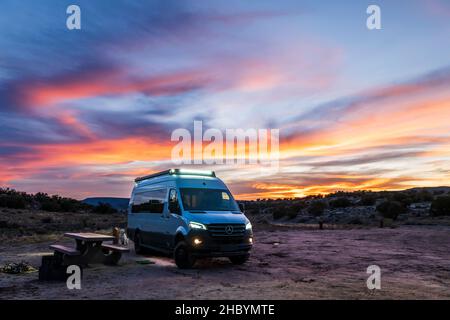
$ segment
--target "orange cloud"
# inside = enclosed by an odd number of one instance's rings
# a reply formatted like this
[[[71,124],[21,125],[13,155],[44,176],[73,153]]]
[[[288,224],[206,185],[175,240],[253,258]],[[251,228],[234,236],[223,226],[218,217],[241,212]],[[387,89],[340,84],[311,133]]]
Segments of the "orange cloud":
[[[378,106],[370,112],[362,116],[356,114],[354,119],[343,120],[313,133],[295,136],[281,142],[280,151],[286,155],[331,155],[340,154],[339,150],[347,152],[349,148],[358,148],[362,150],[381,145],[392,145],[394,141],[403,144],[408,142],[413,143],[418,141],[407,140],[422,135],[431,137],[440,135],[445,132],[450,116],[450,98],[439,100],[432,100],[420,103],[410,103],[405,107],[401,107],[395,104],[383,105]]]
[[[102,166],[126,163],[132,161],[149,161],[162,160],[170,158],[171,146],[155,141],[147,140],[136,138],[123,138],[125,139],[107,140],[103,140],[74,144],[39,145],[35,147],[33,154],[15,163],[1,165],[3,168],[0,180],[5,185],[10,181],[37,173],[44,168],[56,168],[86,166]],[[146,172],[145,167],[140,170],[128,172],[131,174]]]
[[[53,145],[42,145],[37,148],[38,153],[46,158],[41,165],[47,164],[106,164],[128,162],[131,158],[135,161],[144,160],[159,160],[164,159],[170,156],[171,146],[157,141],[147,140],[140,138],[123,138],[125,139],[103,140],[77,144]]]
[[[206,77],[204,73],[200,71],[188,71],[166,75],[162,75],[140,79],[127,79],[125,75],[115,72],[94,74],[86,76],[86,79],[79,79],[67,81],[60,83],[36,84],[29,84],[21,89],[25,97],[23,101],[27,106],[43,106],[55,104],[69,100],[86,98],[107,95],[128,94],[126,93],[143,92],[150,93],[153,95],[159,95],[172,94],[182,92],[191,87],[202,84],[206,81]]]

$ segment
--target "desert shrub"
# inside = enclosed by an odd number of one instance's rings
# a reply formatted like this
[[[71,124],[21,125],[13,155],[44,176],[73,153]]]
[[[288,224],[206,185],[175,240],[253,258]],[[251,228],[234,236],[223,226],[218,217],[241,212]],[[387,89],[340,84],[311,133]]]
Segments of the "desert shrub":
[[[39,192],[33,195],[7,188],[0,188],[0,207],[4,207],[16,209],[26,209],[24,208],[40,209],[46,211],[58,212],[62,211],[71,212],[77,212],[81,210],[89,210],[93,207],[82,202],[74,199],[61,197],[56,195],[50,196],[45,193]]]
[[[2,195],[1,206],[9,208],[18,209],[23,209],[25,208],[27,204],[26,199],[22,196],[18,194],[11,194],[9,195]]]
[[[348,224],[361,225],[364,223],[361,219],[362,218],[356,217],[352,217],[348,222]]]
[[[96,213],[105,214],[109,214],[116,213],[117,211],[117,210],[107,203],[102,203],[101,201],[98,205],[93,208],[93,212]]]
[[[286,214],[289,219],[293,219],[297,217],[300,212],[306,207],[305,203],[300,201],[295,201],[297,202],[290,202],[292,203],[286,206]]]
[[[429,192],[425,190],[424,190],[414,194],[412,198],[414,203],[423,202],[429,202],[433,201],[434,198],[432,194]]]
[[[384,201],[376,207],[376,210],[385,218],[389,218],[395,220],[396,220],[399,214],[406,212],[406,207],[404,203],[397,201]]]
[[[410,195],[406,193],[402,192],[395,192],[391,195],[390,200],[401,203],[407,205],[411,204],[413,201]]]
[[[0,194],[0,207],[6,207],[7,205],[7,195],[3,194]]]
[[[58,202],[50,200],[47,200],[41,203],[41,210],[52,212],[56,212],[61,211],[61,207]]]
[[[288,220],[289,219],[294,219],[298,216],[298,212],[294,211],[291,211],[287,213]]]
[[[272,215],[274,220],[276,220],[280,219],[286,215],[286,212],[284,207],[275,207],[272,211]]]
[[[433,216],[450,216],[450,196],[439,196],[432,202],[431,206],[430,211]]]
[[[49,223],[50,223],[54,220],[50,217],[45,217],[41,219],[41,222],[46,224]]]
[[[0,206],[3,207],[17,209],[25,209],[29,202],[29,198],[26,193],[15,191],[17,190],[6,188],[7,189],[0,188]]]
[[[308,208],[308,213],[309,213],[315,216],[319,216],[323,214],[324,210],[327,208],[327,204],[325,201],[321,200],[316,200],[311,202]]]
[[[35,202],[36,201],[40,203],[43,203],[47,201],[50,201],[51,199],[51,198],[48,194],[40,192],[39,192],[34,195]]]
[[[75,212],[79,210],[82,204],[78,201],[73,199],[60,197],[61,196],[54,195],[50,197],[46,194],[41,193],[38,197],[36,194],[35,198],[40,204],[41,209],[45,211],[62,212],[66,211],[67,212]]]
[[[88,206],[81,202],[73,199],[67,198],[60,198],[59,201],[60,206],[62,211],[69,212],[77,212],[87,208]]]
[[[344,197],[341,197],[330,201],[329,204],[331,207],[336,208],[343,208],[348,207],[352,205],[352,203],[348,198]]]
[[[363,206],[371,206],[375,205],[376,201],[376,196],[372,195],[363,195],[360,200],[359,204]]]
[[[7,221],[7,228],[10,229],[18,229],[20,228],[20,224],[19,224],[15,222],[12,222],[8,223]]]
[[[304,205],[301,203],[292,203],[294,204],[281,205],[277,205],[277,206],[272,208],[272,213],[273,219],[277,220],[283,217],[287,217],[289,219],[293,219],[298,216],[299,213],[302,209]],[[291,201],[285,201],[288,203]]]

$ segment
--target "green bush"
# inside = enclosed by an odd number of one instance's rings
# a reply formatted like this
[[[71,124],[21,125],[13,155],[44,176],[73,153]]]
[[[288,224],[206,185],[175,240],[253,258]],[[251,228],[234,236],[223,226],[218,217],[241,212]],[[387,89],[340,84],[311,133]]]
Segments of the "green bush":
[[[323,214],[324,211],[327,207],[328,206],[326,202],[322,200],[315,200],[311,202],[308,208],[308,212],[313,215],[315,216],[319,216]]]
[[[347,207],[352,206],[352,202],[347,198],[345,197],[341,197],[330,201],[329,204],[332,208],[343,208]]]
[[[438,196],[432,203],[431,205],[430,212],[433,216],[450,216],[450,196]]]
[[[379,204],[376,208],[377,211],[385,218],[389,218],[395,220],[396,220],[399,214],[404,213],[405,213],[407,209],[404,203],[397,201],[384,201],[383,203]]]

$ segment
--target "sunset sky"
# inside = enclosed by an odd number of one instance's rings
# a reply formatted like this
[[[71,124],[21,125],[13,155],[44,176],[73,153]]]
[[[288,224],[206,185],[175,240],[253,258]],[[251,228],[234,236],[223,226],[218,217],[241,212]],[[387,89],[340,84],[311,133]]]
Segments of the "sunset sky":
[[[181,1],[3,0],[0,4],[0,186],[34,193],[39,191],[82,199],[91,196],[129,196],[135,176],[173,167],[171,151],[176,143],[169,140],[175,128],[193,129],[193,120],[202,120],[204,128],[275,128],[280,130],[280,154],[279,171],[266,171],[257,166],[245,165],[198,167],[213,169],[228,185],[238,199],[274,197],[296,197],[339,190],[378,190],[430,186],[450,185],[450,0],[275,1]],[[371,3],[381,6],[382,29],[369,31],[366,26],[366,9]],[[69,31],[66,27],[66,7],[71,4],[80,5],[82,29]]]

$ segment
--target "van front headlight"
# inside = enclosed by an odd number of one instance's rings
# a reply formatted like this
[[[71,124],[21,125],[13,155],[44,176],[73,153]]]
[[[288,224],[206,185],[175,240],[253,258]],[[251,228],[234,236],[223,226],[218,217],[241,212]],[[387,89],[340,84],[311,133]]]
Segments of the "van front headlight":
[[[198,229],[207,230],[207,227],[203,224],[196,222],[190,222],[189,225],[190,228],[194,229]]]
[[[246,225],[246,230],[252,230],[252,225],[249,221]]]

